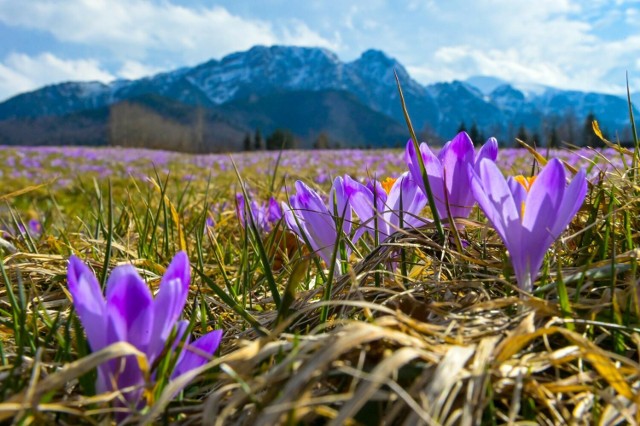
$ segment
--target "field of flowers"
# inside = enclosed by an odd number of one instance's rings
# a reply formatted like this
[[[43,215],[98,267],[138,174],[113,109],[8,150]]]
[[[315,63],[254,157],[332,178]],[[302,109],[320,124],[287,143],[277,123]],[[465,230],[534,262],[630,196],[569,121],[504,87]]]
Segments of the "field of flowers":
[[[637,153],[622,148],[555,150],[499,149],[492,138],[476,150],[463,132],[442,149],[409,143],[405,150],[282,151],[223,155],[189,155],[158,151],[113,148],[47,147],[0,149],[0,421],[21,424],[336,424],[618,424],[638,422],[640,386],[640,310],[637,272],[640,194]]]

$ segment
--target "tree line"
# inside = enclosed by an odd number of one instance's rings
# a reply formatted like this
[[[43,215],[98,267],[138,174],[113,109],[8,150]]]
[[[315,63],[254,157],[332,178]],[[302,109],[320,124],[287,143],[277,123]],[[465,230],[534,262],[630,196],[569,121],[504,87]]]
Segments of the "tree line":
[[[561,117],[553,116],[544,118],[537,129],[532,129],[521,123],[515,129],[512,122],[506,129],[504,139],[498,141],[504,144],[506,140],[511,142],[514,147],[521,147],[517,140],[523,141],[529,145],[541,147],[558,148],[565,143],[577,146],[601,148],[605,146],[604,142],[595,134],[592,127],[597,118],[595,114],[590,112],[581,124],[573,113],[568,113]],[[468,129],[463,120],[458,127],[458,132],[466,131],[476,146],[483,144],[489,136],[494,134],[486,135],[474,120]],[[623,145],[631,142],[631,133],[627,130],[620,135],[615,136]],[[602,129],[604,137],[609,140],[607,129]]]
[[[170,118],[138,104],[123,102],[110,108],[108,127],[108,140],[111,145],[130,147],[142,147],[200,153],[208,152],[280,150],[305,148],[320,149],[358,148],[367,149],[371,146],[355,146],[349,143],[333,140],[327,132],[321,132],[310,142],[305,143],[288,129],[278,128],[265,136],[259,128],[249,132],[230,126],[225,126],[207,116],[207,112],[202,108],[198,108],[180,120]],[[489,136],[496,136],[501,145],[519,147],[516,138],[532,146],[555,148],[562,146],[564,142],[577,146],[603,147],[604,143],[593,133],[592,124],[598,117],[590,112],[581,124],[573,114],[566,114],[561,117],[544,117],[537,129],[531,129],[523,124],[507,123],[506,128],[482,129],[474,120],[468,128],[464,120],[460,123],[458,131],[467,131],[474,144],[478,146],[484,143]],[[426,127],[419,132],[420,139],[436,144],[446,142],[430,128]],[[626,129],[621,135],[614,135],[614,141],[620,140],[623,144],[632,137]],[[402,147],[404,143],[396,142],[383,147]],[[602,129],[606,137],[606,129]]]

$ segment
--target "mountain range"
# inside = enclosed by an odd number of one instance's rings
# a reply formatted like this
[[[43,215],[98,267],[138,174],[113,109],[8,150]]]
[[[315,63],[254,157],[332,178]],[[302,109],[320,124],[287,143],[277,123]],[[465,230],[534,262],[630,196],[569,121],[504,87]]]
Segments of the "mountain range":
[[[0,144],[45,145],[55,144],[132,145],[206,152],[242,149],[242,138],[259,130],[265,136],[279,128],[290,129],[301,147],[311,147],[321,136],[336,146],[353,147],[401,146],[407,141],[408,136],[394,76],[394,69],[401,83],[407,107],[416,130],[423,135],[442,140],[450,139],[463,124],[487,136],[496,136],[503,145],[512,145],[516,134],[521,127],[543,139],[551,131],[561,131],[564,139],[578,138],[587,115],[594,114],[603,129],[624,139],[629,137],[628,105],[625,98],[606,94],[563,90],[542,86],[519,86],[491,77],[474,77],[467,80],[422,85],[413,79],[399,62],[378,50],[368,50],[353,62],[343,62],[333,53],[325,49],[282,46],[256,46],[244,52],[233,53],[223,58],[135,80],[118,80],[108,84],[96,82],[70,82],[52,85],[13,97],[0,104]]]

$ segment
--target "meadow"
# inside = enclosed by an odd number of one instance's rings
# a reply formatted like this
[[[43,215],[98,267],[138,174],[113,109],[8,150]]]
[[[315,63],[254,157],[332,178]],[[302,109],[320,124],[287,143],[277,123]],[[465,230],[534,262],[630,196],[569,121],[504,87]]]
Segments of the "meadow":
[[[159,151],[113,148],[50,147],[0,148],[0,259],[0,421],[18,424],[336,424],[624,424],[638,421],[640,316],[637,273],[640,195],[637,152],[621,148],[544,150],[499,149],[495,163],[505,175],[536,175],[550,158],[562,159],[568,178],[582,168],[588,185],[584,202],[546,254],[531,291],[520,287],[504,243],[476,204],[468,217],[440,227],[430,221],[380,237],[368,224],[349,212],[349,230],[337,234],[336,245],[324,260],[308,241],[290,230],[296,226],[282,217],[268,220],[264,209],[269,199],[287,203],[301,180],[331,204],[334,178],[347,174],[359,182],[397,177],[408,170],[404,150],[281,151],[223,155],[189,155]],[[178,252],[186,253],[190,278],[188,294],[181,316],[193,339],[221,329],[223,337],[211,358],[175,377],[171,370],[181,362],[187,334],[171,329],[161,353],[150,360],[134,341],[117,342],[92,352],[82,308],[73,286],[70,262],[74,254],[103,288],[114,268],[131,264],[154,294]],[[143,384],[125,388],[96,381],[105,365],[139,369]],[[336,229],[345,229],[345,212],[335,215]],[[417,215],[433,218],[428,204]]]

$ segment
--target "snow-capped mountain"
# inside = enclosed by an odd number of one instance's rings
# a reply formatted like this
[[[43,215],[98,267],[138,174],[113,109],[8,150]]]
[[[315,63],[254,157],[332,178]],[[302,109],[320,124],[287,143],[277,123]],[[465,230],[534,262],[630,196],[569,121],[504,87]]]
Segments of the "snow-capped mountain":
[[[418,131],[427,128],[444,139],[449,139],[464,122],[467,128],[474,123],[484,134],[512,140],[516,128],[523,126],[535,132],[545,132],[545,128],[568,117],[580,124],[588,114],[594,113],[603,127],[611,132],[622,131],[629,123],[626,99],[610,95],[559,90],[542,86],[521,87],[493,77],[476,76],[464,81],[445,82],[424,86],[413,80],[402,65],[381,51],[369,49],[353,62],[343,62],[333,53],[325,49],[281,46],[256,46],[244,52],[233,53],[219,60],[212,60],[194,67],[175,70],[136,80],[120,80],[107,84],[91,82],[57,84],[19,95],[0,103],[0,121],[62,116],[94,109],[107,108],[112,105],[150,95],[157,96],[189,106],[214,110],[224,115],[224,106],[234,103],[236,112],[239,104],[249,109],[256,106],[251,99],[260,99],[259,105],[275,105],[264,98],[300,92],[305,96],[293,98],[310,100],[314,93],[322,95],[323,101],[358,102],[372,111],[371,117],[381,113],[398,124],[404,125],[404,119],[396,87],[394,71],[398,74],[414,126]],[[254,115],[249,122],[234,124],[240,129],[252,130],[250,124],[260,121]],[[272,113],[269,119],[273,126],[281,125]],[[233,120],[248,115],[240,112]],[[394,139],[389,145],[398,144]],[[354,106],[342,110],[353,110]]]

